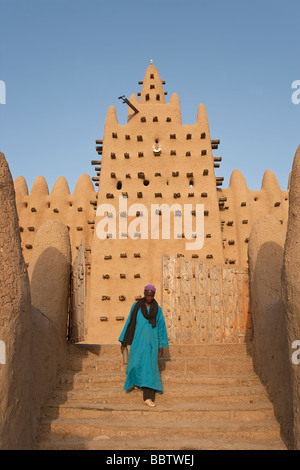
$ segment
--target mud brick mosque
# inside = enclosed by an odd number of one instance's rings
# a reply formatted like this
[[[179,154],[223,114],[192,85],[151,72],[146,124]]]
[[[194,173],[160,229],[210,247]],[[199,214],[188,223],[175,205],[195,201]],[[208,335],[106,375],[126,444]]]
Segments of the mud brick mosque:
[[[228,189],[222,188],[223,178],[216,175],[222,160],[218,151],[219,141],[212,138],[204,104],[199,105],[196,124],[182,125],[179,96],[174,93],[166,104],[164,84],[156,67],[151,63],[145,73],[139,98],[133,93],[129,100],[122,98],[128,106],[128,122],[124,125],[119,125],[114,105],[108,109],[103,138],[96,141],[97,160],[91,162],[97,174],[91,178],[85,174],[79,178],[74,193],[70,194],[66,178],[60,177],[56,182],[50,195],[45,179],[40,176],[36,179],[29,195],[23,176],[14,180],[24,259],[29,266],[36,232],[45,220],[60,219],[69,229],[73,260],[79,251],[84,258],[84,285],[77,286],[77,290],[84,290],[84,310],[81,314],[79,339],[92,343],[112,342],[116,341],[133,302],[142,295],[144,286],[150,282],[157,286],[157,300],[168,307],[165,313],[173,338],[182,341],[199,338],[203,341],[232,341],[251,333],[251,320],[247,305],[247,298],[243,300],[243,318],[240,320],[223,312],[217,303],[224,303],[218,294],[216,299],[217,321],[209,325],[195,310],[201,289],[207,290],[210,269],[215,270],[215,289],[222,292],[234,309],[235,300],[246,286],[237,285],[234,289],[223,282],[223,277],[232,276],[232,283],[239,283],[234,272],[248,270],[248,243],[251,230],[256,220],[266,214],[273,214],[286,225],[288,213],[288,191],[281,190],[272,170],[265,171],[260,191],[249,190],[244,177],[238,169],[232,173]],[[190,207],[196,225],[196,204],[204,206],[199,217],[205,225],[200,248],[199,232],[192,235],[196,238],[188,240],[184,231],[183,217],[185,207]],[[173,207],[170,219],[170,235],[166,240],[162,232],[163,204]],[[106,233],[99,239],[96,227],[106,213],[107,221]],[[181,277],[181,285],[170,284],[170,268],[177,280]],[[205,278],[201,284],[194,270],[198,268]],[[107,206],[107,211],[98,216],[97,208]],[[157,235],[153,238],[153,223],[157,223]],[[226,334],[226,323],[230,323],[231,333]],[[203,303],[206,313],[210,298]],[[176,305],[169,305],[176,295]],[[187,327],[191,334],[184,338]],[[216,336],[216,327],[221,333]],[[173,318],[168,313],[172,310]]]

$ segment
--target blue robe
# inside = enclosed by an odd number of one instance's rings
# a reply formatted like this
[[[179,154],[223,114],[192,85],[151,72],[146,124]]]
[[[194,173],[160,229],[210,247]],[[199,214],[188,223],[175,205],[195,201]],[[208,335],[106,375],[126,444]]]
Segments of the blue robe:
[[[128,390],[134,386],[150,388],[162,393],[163,389],[158,364],[158,349],[168,347],[168,337],[164,318],[161,307],[159,305],[156,320],[156,327],[153,327],[143,315],[140,309],[137,311],[136,324],[134,336],[132,343],[130,347],[129,358],[126,371],[127,377],[124,386],[124,390]],[[136,303],[134,303],[122,332],[118,340],[122,343],[134,307]],[[148,315],[150,308],[147,309]]]

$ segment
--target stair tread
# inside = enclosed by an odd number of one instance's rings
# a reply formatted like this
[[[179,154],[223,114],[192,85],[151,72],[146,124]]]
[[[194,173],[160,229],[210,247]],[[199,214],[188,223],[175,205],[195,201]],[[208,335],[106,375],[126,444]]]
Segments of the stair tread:
[[[166,398],[176,396],[182,397],[183,392],[185,397],[190,396],[196,396],[201,397],[210,396],[234,396],[259,395],[267,397],[267,394],[261,386],[254,384],[249,386],[245,385],[240,385],[228,387],[229,386],[220,386],[216,387],[211,385],[201,384],[192,384],[187,388],[185,384],[179,384],[176,386],[168,385],[164,390],[163,395],[157,395],[159,399],[163,397]],[[132,397],[142,392],[140,390],[124,391],[122,385],[118,387],[106,385],[101,387],[92,387],[68,390],[67,392],[64,388],[57,388],[54,393],[55,396],[65,396],[69,397],[80,396],[99,396]]]
[[[188,419],[181,419],[177,421],[169,419],[164,419],[158,422],[157,420],[151,423],[151,429],[163,429],[164,434],[169,429],[174,430],[195,429],[229,429],[234,430],[257,429],[279,429],[279,425],[276,420],[264,419],[252,421],[236,422],[232,422],[221,418],[217,420],[204,419],[199,421],[191,421]],[[121,423],[118,416],[110,416],[108,421],[96,418],[58,418],[42,417],[40,422],[43,424],[48,424],[54,422],[57,424],[69,425],[75,429],[81,425],[86,425],[102,427],[106,428],[113,427]],[[140,416],[139,423],[139,427],[149,427],[149,423],[147,414]],[[137,422],[135,418],[129,416],[126,420],[126,428],[133,428],[137,426]],[[154,408],[148,411],[149,413],[153,412]],[[147,409],[144,405],[144,409],[147,410]]]
[[[284,448],[284,444],[280,437],[279,424],[274,420],[268,419],[244,422],[231,422],[227,420],[203,420],[193,421],[182,419],[176,421],[165,419],[154,421],[150,424],[146,413],[137,420],[129,416],[126,420],[126,425],[116,416],[110,416],[107,420],[91,418],[58,418],[54,420],[50,418],[42,418],[41,426],[46,425],[46,432],[40,432],[38,444],[54,441],[64,443],[74,440],[80,440],[84,442],[91,440],[104,442],[104,449],[110,449],[109,445],[114,441],[113,447],[117,439],[127,443],[129,449],[131,441],[134,449],[145,449],[145,440],[150,439],[160,443],[162,449],[167,449],[171,435],[178,449],[185,438],[188,446],[193,445],[192,440],[196,441],[203,438],[215,441],[240,442],[245,439],[249,441],[258,442],[262,446],[271,441],[277,443],[275,448]],[[121,448],[126,449],[122,444]]]
[[[163,445],[159,445],[158,440],[153,438],[135,439],[133,444],[127,439],[108,438],[98,439],[91,440],[81,439],[69,439],[66,441],[59,440],[55,441],[44,441],[39,443],[38,447],[44,449],[87,450],[136,450],[140,449],[149,450],[235,450],[286,450],[286,446],[282,442],[275,439],[267,440],[263,443],[254,439],[250,440],[241,439],[237,440],[227,439],[179,439],[172,439],[164,440]]]
[[[49,402],[46,407],[53,408],[64,408],[81,409],[117,411],[119,410],[126,411],[140,411],[140,410],[159,413],[165,411],[208,410],[243,410],[268,409],[273,409],[271,402],[245,403],[216,404],[212,404],[193,402],[184,403],[167,405],[168,404],[162,404],[150,410],[144,406],[143,402],[134,404],[130,403],[92,403],[80,402],[75,404],[73,403],[66,403],[58,404]]]
[[[260,383],[260,382],[257,376],[254,372],[249,372],[242,374],[221,374],[223,375],[215,374],[186,374],[172,373],[168,371],[163,371],[162,376],[162,380],[172,378],[180,378],[183,380],[191,378],[194,378],[199,380],[208,378],[209,377],[220,380],[228,378],[228,380],[233,379],[245,379],[254,380]],[[119,378],[123,380],[125,379],[125,371],[116,371],[112,372],[98,371],[75,371],[77,372],[67,370],[64,374],[65,377],[71,376],[76,380],[83,378],[90,378],[92,379],[101,377],[112,378]]]

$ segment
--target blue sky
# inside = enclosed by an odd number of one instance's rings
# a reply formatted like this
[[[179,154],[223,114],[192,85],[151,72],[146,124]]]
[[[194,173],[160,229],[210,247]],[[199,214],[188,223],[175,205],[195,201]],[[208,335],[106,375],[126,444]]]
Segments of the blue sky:
[[[223,157],[221,168],[216,171],[217,176],[225,176],[223,187],[228,187],[231,173],[236,168],[242,171],[250,190],[260,189],[264,171],[270,169],[274,172],[282,189],[286,190],[295,152],[300,142],[300,105],[292,104],[292,83],[300,78],[300,43],[299,38],[300,0],[238,0],[125,0],[0,0],[1,39],[0,44],[0,79],[6,84],[6,104],[0,104],[0,149],[6,156],[13,178],[23,174],[30,190],[36,177],[43,174],[51,191],[58,176],[65,176],[72,193],[80,175],[84,173],[95,176],[90,161],[97,158],[94,139],[102,139],[108,106],[115,105],[120,124],[126,123],[126,106],[117,97],[139,92],[138,80],[143,80],[146,69],[152,59],[166,85],[167,102],[174,91],[180,98],[183,124],[194,124],[199,104],[204,103],[207,111],[212,139],[221,139],[220,149],[213,154]]]

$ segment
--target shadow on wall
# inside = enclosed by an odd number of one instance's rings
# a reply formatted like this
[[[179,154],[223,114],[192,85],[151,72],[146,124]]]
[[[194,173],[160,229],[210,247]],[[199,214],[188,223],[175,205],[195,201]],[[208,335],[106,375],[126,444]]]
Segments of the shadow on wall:
[[[33,385],[31,393],[31,411],[33,430],[34,436],[41,409],[54,387],[60,367],[65,364],[67,349],[67,329],[68,307],[69,288],[71,261],[69,248],[69,239],[66,235],[67,228],[61,223],[56,221],[47,221],[40,229],[40,233],[36,240],[29,273],[30,281],[32,310],[31,315],[32,319],[31,328],[31,381]],[[53,244],[59,245],[58,240],[64,245],[62,249],[52,246],[49,240],[49,234],[55,239]]]
[[[250,235],[249,251],[250,287],[251,308],[254,328],[253,357],[254,367],[256,372],[266,387],[270,399],[273,404],[276,418],[280,424],[282,437],[289,448],[293,441],[293,417],[292,394],[289,359],[289,349],[287,329],[284,307],[281,298],[281,272],[283,260],[284,243],[286,231],[275,216],[267,215],[257,221]],[[264,241],[269,238],[274,240]]]

